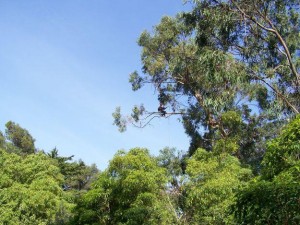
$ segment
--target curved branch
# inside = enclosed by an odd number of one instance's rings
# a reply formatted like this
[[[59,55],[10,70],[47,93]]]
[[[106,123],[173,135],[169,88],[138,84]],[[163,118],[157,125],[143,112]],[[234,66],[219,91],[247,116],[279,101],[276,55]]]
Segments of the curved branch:
[[[132,122],[131,124],[135,127],[139,128],[143,128],[150,124],[150,123],[154,118],[158,118],[161,117],[157,115],[155,116],[154,116],[151,118],[144,124],[140,123],[138,126],[137,124]]]
[[[294,64],[293,64],[291,55],[289,50],[285,41],[278,31],[274,24],[273,23],[267,16],[268,15],[264,15],[257,9],[256,9],[257,11],[260,15],[272,28],[270,31],[270,32],[274,33],[279,40],[284,49],[286,57],[287,57],[289,63],[290,69],[291,67],[292,72],[296,78],[298,87],[300,87],[300,81],[299,74],[298,74]]]
[[[263,15],[256,7],[256,10],[263,19],[268,23],[271,28],[269,28],[258,22],[254,17],[249,15],[244,11],[240,8],[236,2],[232,0],[232,3],[235,5],[238,10],[244,17],[249,19],[256,24],[261,28],[266,31],[273,33],[278,38],[281,45],[283,46],[285,54],[289,63],[289,65],[293,75],[296,77],[296,82],[298,87],[300,87],[300,76],[297,72],[295,65],[293,64],[291,55],[289,50],[285,41],[276,28],[270,19],[265,15]]]
[[[258,76],[253,73],[254,78],[256,78],[256,79],[261,81],[275,92],[292,110],[294,113],[299,114],[299,112],[295,106],[279,91],[262,78]]]
[[[148,125],[149,125],[151,121],[155,118],[159,118],[163,117],[168,118],[171,116],[176,115],[184,115],[187,113],[179,112],[166,112],[164,116],[161,115],[161,112],[148,112],[148,115],[145,117],[139,120],[141,121],[145,121],[145,123],[140,122],[139,124],[135,123],[132,120],[131,123],[134,127],[140,128],[144,128]]]

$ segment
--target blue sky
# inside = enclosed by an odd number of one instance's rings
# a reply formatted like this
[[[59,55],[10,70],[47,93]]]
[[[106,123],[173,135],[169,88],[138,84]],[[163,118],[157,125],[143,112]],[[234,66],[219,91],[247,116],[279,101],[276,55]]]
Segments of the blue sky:
[[[158,105],[153,88],[149,87],[137,92],[132,92],[128,79],[128,74],[141,67],[140,60],[140,49],[136,43],[137,39],[143,30],[151,30],[153,26],[159,23],[161,17],[165,15],[173,15],[186,8],[180,0],[132,0],[128,1],[120,0],[111,1],[95,0],[66,0],[62,1],[54,0],[49,1],[31,0],[2,0],[0,4],[0,74],[1,82],[0,95],[1,99],[0,122],[2,132],[7,121],[12,120],[28,130],[36,140],[36,147],[48,151],[57,146],[61,155],[67,156],[75,154],[75,160],[80,158],[88,164],[95,163],[100,169],[104,169],[118,149],[128,149],[139,146],[148,148],[153,154],[157,154],[159,150],[166,146],[175,147],[181,150],[187,150],[189,141],[183,130],[182,125],[175,119],[158,119],[152,122],[147,128],[139,129],[131,127],[124,133],[119,133],[116,127],[112,125],[113,120],[111,115],[116,106],[121,106],[124,112],[130,113],[131,106],[144,102],[147,108],[156,110]]]

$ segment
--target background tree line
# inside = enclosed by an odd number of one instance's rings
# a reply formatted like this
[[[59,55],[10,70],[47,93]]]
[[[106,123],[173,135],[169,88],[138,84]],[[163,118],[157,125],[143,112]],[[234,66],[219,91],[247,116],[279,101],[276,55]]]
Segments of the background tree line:
[[[74,208],[78,197],[90,188],[91,182],[95,180],[99,172],[95,165],[88,166],[82,161],[72,161],[73,156],[67,157],[63,157],[58,154],[58,150],[55,148],[48,153],[37,149],[34,144],[35,141],[28,131],[10,120],[6,125],[5,133],[0,132],[0,165],[1,169],[0,174],[0,224],[4,225],[9,224],[67,224],[70,218],[72,218]]]
[[[19,137],[25,140],[31,137],[28,131],[12,122],[6,124],[14,127],[15,134],[6,129],[6,135],[2,135],[0,164],[1,168],[0,197],[0,224],[142,224],[299,224],[300,163],[299,159],[300,151],[300,117],[298,116],[285,126],[278,137],[268,141],[265,155],[262,161],[260,174],[255,176],[250,166],[244,165],[230,152],[208,151],[200,147],[190,156],[173,148],[164,148],[158,156],[152,156],[147,149],[139,148],[132,149],[127,152],[122,150],[118,151],[110,162],[108,168],[101,172],[93,165],[88,167],[82,162],[70,161],[71,157],[58,156],[58,152],[56,148],[49,153],[36,150],[31,153],[27,153],[27,148],[23,149],[16,146],[14,142],[7,139],[11,135],[22,133]],[[33,140],[30,146],[34,146]]]

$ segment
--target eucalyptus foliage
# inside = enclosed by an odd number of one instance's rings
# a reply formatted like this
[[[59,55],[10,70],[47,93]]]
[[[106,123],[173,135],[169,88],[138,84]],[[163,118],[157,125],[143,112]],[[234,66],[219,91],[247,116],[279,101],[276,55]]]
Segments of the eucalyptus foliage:
[[[197,0],[184,2],[191,5],[191,11],[179,13],[176,17],[163,17],[160,23],[154,27],[152,32],[144,31],[138,40],[138,44],[142,49],[141,57],[142,67],[142,75],[136,71],[131,74],[129,80],[135,92],[147,84],[151,84],[155,88],[158,100],[158,109],[147,111],[143,105],[134,107],[131,117],[123,118],[119,107],[113,115],[115,123],[123,132],[129,122],[139,127],[143,127],[156,117],[166,117],[174,115],[181,115],[184,128],[187,134],[191,137],[190,155],[199,147],[211,150],[218,141],[224,143],[229,141],[237,146],[236,155],[244,162],[255,165],[257,170],[265,148],[265,140],[275,137],[287,118],[299,113],[300,106],[299,101],[300,96],[299,53],[300,40],[299,33],[299,0],[254,1],[244,0]],[[240,115],[241,121],[235,126],[223,127],[225,115],[229,112]],[[231,136],[237,129],[240,133],[239,138],[235,135]]]
[[[191,28],[196,30],[196,38],[197,42],[200,47],[209,47],[233,54],[235,59],[244,65],[248,76],[252,83],[257,84],[259,90],[257,98],[262,109],[266,109],[270,107],[277,107],[285,112],[290,112],[299,113],[299,99],[300,81],[299,68],[300,64],[299,57],[300,42],[299,35],[300,26],[299,7],[299,0],[269,0],[265,1],[257,0],[197,0],[193,2],[194,7],[191,12],[182,14],[186,22]]]

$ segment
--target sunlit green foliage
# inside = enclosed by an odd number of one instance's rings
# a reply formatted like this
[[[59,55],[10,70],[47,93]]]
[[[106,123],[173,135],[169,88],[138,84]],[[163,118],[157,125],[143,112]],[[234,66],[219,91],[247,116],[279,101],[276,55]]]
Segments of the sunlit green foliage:
[[[186,209],[185,210],[188,224],[205,224],[209,225],[214,224],[234,224],[234,221],[230,211],[232,205],[235,201],[235,193],[240,188],[251,178],[251,170],[244,168],[242,168],[238,159],[225,153],[216,156],[213,152],[208,152],[202,149],[198,149],[192,157],[187,162],[187,167],[186,172],[189,177],[189,181],[185,184],[186,200]]]
[[[248,187],[240,191],[235,209],[235,214],[239,224],[251,224],[256,225],[270,224],[279,225],[284,224],[295,225],[300,223],[300,159],[300,115],[286,126],[279,137],[273,140],[268,143],[267,151],[263,160],[263,165],[262,176],[252,181]]]
[[[119,151],[110,162],[108,169],[100,174],[99,178],[93,185],[92,189],[84,196],[78,208],[78,214],[75,218],[75,224],[129,224],[133,225],[146,224],[173,224],[176,216],[168,202],[168,198],[165,193],[167,180],[166,171],[158,166],[155,158],[151,157],[146,149],[134,148],[127,153],[123,151]]]
[[[0,149],[0,178],[0,224],[11,225],[38,224],[40,225],[45,224],[63,224],[63,222],[67,221],[73,206],[71,196],[62,190],[61,185],[63,181],[63,177],[60,172],[58,167],[54,165],[52,160],[42,153],[29,155],[24,157],[12,153],[10,154]]]
[[[300,116],[298,116],[293,120],[285,127],[279,137],[269,142],[267,146],[267,150],[262,163],[263,167],[263,176],[267,178],[267,179],[271,179],[279,174],[284,171],[289,170],[298,170],[300,173]]]
[[[11,121],[10,121],[6,123],[6,131],[5,129],[6,138],[9,142],[6,145],[6,147],[7,151],[22,154],[31,154],[35,152],[35,148],[34,143],[35,141],[28,131],[17,124]]]
[[[47,154],[49,157],[56,161],[58,167],[59,167],[60,171],[64,177],[64,179],[63,186],[65,190],[77,190],[77,191],[89,189],[91,182],[95,180],[99,171],[98,170],[95,164],[94,164],[90,166],[86,165],[82,160],[76,161],[72,161],[73,156],[66,157],[60,156],[59,156],[57,148],[55,148]]]

